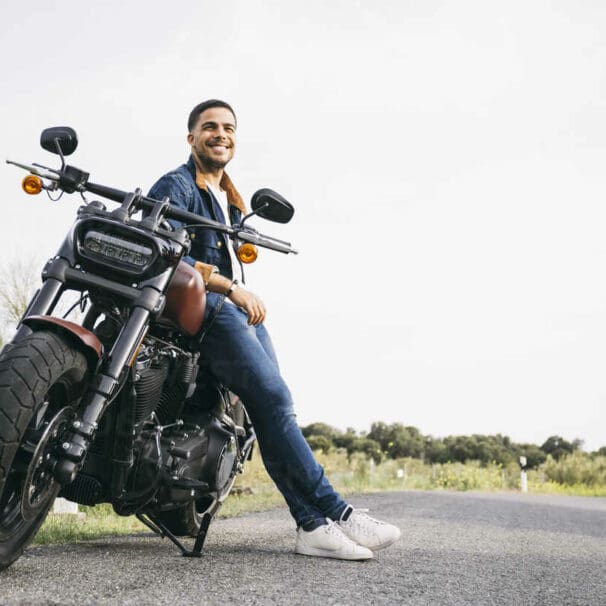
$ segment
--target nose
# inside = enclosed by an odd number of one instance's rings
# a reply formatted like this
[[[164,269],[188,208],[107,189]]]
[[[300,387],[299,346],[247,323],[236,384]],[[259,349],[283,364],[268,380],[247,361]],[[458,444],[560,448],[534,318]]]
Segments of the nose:
[[[217,138],[226,139],[227,137],[227,132],[224,127],[220,125],[221,126],[218,126],[216,134]]]

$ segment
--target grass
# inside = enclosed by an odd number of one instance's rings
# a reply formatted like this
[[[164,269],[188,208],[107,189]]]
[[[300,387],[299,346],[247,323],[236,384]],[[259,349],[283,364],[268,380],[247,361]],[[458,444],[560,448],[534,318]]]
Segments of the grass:
[[[517,465],[503,467],[495,464],[483,467],[477,462],[436,464],[430,465],[416,459],[387,460],[376,466],[359,453],[348,459],[344,452],[333,451],[328,453],[315,453],[335,488],[343,495],[365,492],[403,490],[477,490],[488,491],[519,490],[520,472]],[[133,516],[122,517],[115,514],[109,504],[93,507],[80,507],[85,516],[50,514],[35,539],[34,544],[64,543],[139,532],[149,530]],[[587,460],[564,460],[560,462],[548,461],[541,470],[528,472],[529,493],[537,493],[594,496],[606,496],[606,483],[602,474],[604,463],[599,460],[588,468]],[[285,504],[283,499],[269,478],[257,454],[247,465],[243,474],[237,478],[235,492],[225,502],[219,513],[219,517],[233,517],[248,512],[261,511]],[[570,484],[553,480],[558,474],[570,480]]]
[[[49,514],[49,515],[32,543],[38,545],[64,543],[95,539],[105,536],[110,536],[130,534],[147,529],[133,516],[125,517],[115,514],[110,504],[102,504],[94,507],[79,506],[80,514]]]

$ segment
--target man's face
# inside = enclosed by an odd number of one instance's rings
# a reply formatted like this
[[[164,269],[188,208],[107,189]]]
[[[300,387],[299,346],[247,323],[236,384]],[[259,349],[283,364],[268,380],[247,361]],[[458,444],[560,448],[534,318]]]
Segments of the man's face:
[[[203,168],[214,170],[224,168],[234,155],[235,147],[235,135],[236,127],[234,115],[227,108],[221,107],[213,107],[206,110],[199,115],[198,120],[192,131],[188,135],[187,139]]]

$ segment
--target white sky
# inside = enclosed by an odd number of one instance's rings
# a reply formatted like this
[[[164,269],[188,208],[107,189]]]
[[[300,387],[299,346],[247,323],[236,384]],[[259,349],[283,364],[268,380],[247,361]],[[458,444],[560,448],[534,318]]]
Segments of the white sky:
[[[269,307],[268,322],[303,425],[315,421],[367,430],[373,420],[406,423],[434,435],[502,432],[517,441],[541,443],[551,434],[583,438],[589,451],[605,444],[606,403],[606,4],[598,1],[396,1],[310,0],[296,4],[273,0],[148,2],[36,0],[24,4],[4,3],[0,11],[2,81],[0,123],[2,156],[56,165],[55,158],[38,147],[39,133],[46,126],[69,124],[77,130],[81,145],[69,162],[90,171],[92,180],[125,189],[149,188],[157,177],[186,160],[185,125],[190,108],[202,99],[219,96],[234,104],[239,120],[239,148],[229,171],[246,200],[259,187],[274,187],[298,208],[293,223],[282,227],[257,220],[257,228],[293,242],[302,254],[291,258],[264,250],[247,276]],[[19,170],[6,166],[0,170],[0,192],[4,215],[0,225],[1,253],[6,262],[18,255],[44,260],[55,251],[75,214],[79,199],[65,196],[58,204],[21,193]]]

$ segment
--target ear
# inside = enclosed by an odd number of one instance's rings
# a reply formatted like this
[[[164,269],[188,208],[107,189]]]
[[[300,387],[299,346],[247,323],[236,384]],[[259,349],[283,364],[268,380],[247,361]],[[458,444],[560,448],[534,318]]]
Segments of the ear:
[[[187,136],[187,141],[189,145],[192,145],[194,140],[194,137],[192,133],[190,131]]]

